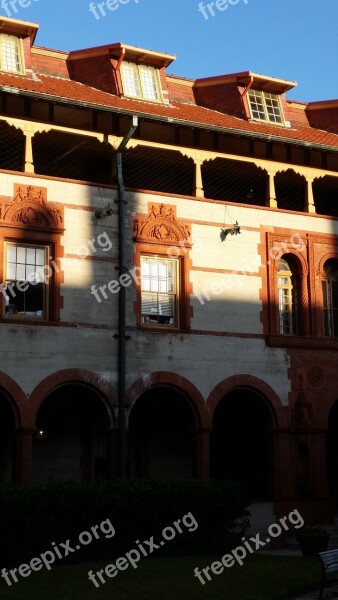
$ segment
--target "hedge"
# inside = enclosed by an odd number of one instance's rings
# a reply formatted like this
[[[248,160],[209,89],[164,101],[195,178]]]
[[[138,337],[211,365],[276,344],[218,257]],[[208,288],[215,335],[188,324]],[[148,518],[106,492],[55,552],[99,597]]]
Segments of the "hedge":
[[[194,531],[190,531],[181,523],[182,533],[177,532],[173,540],[165,542],[156,553],[212,553],[230,550],[239,542],[249,524],[247,507],[249,498],[242,487],[232,482],[200,481],[188,479],[162,480],[143,479],[130,481],[114,480],[88,484],[75,481],[55,482],[36,484],[26,488],[0,486],[0,567],[29,563],[31,559],[48,550],[53,550],[52,543],[65,543],[68,538],[73,549],[78,543],[81,532],[87,531],[94,538],[88,545],[89,536],[84,536],[87,545],[82,545],[80,550],[70,554],[69,559],[78,560],[119,556],[134,547],[136,541],[149,540],[152,535],[157,542],[162,539],[162,529],[172,526],[174,522],[191,513],[192,517],[186,517],[186,522]],[[103,527],[104,532],[99,527],[97,531],[100,538],[96,540],[90,528],[110,519]],[[109,533],[109,522],[116,531],[113,537],[106,538],[105,533]],[[193,526],[193,520],[199,524]]]

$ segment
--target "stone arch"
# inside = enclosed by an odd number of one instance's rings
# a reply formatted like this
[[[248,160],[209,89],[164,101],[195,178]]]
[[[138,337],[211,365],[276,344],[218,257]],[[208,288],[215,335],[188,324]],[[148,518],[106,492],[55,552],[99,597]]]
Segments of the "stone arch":
[[[103,402],[107,410],[109,417],[111,427],[115,427],[115,419],[114,408],[116,404],[116,396],[115,391],[108,382],[95,373],[82,369],[66,369],[54,373],[48,376],[35,387],[29,398],[29,402],[31,410],[31,417],[30,426],[34,428],[37,415],[40,408],[44,400],[50,393],[63,385],[72,384],[82,384],[97,393],[101,394]]]
[[[201,428],[209,429],[211,425],[210,417],[206,405],[204,398],[197,388],[188,380],[182,376],[171,372],[157,372],[146,376],[136,381],[127,391],[126,398],[127,408],[129,414],[136,401],[143,393],[156,386],[166,386],[174,388],[185,396],[194,414],[196,427]]]
[[[27,419],[28,407],[27,398],[25,394],[19,385],[10,377],[4,373],[0,372],[0,392],[3,392],[7,399],[10,405],[14,415],[16,427],[25,426]]]
[[[239,374],[230,377],[220,382],[212,391],[209,395],[207,402],[208,411],[212,419],[219,403],[225,396],[235,389],[246,388],[259,394],[266,403],[271,415],[274,427],[288,427],[287,409],[283,406],[280,399],[274,390],[264,381],[252,375]]]

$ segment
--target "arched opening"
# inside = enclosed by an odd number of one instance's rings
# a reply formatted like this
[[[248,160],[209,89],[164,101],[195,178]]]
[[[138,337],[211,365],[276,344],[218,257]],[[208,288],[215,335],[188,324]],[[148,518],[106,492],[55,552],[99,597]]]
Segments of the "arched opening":
[[[338,215],[337,203],[338,193],[338,179],[328,175],[322,178],[315,179],[313,183],[313,191],[316,210],[317,214],[337,217]]]
[[[84,385],[75,383],[60,386],[46,397],[41,406],[37,416],[36,431],[33,442],[33,481],[61,480],[72,479],[92,482],[100,478],[108,478],[109,474],[108,438],[109,424],[109,417],[108,412],[99,393]]]
[[[304,177],[296,173],[291,169],[277,173],[275,177],[275,185],[277,204],[278,208],[280,209],[304,212],[306,196],[306,182]]]
[[[239,482],[245,485],[249,492],[251,500],[270,500],[273,496],[273,439],[272,435],[273,425],[272,415],[265,401],[258,393],[246,388],[239,388],[228,393],[219,403],[214,414],[211,438],[211,477],[220,480],[229,480]]]
[[[13,411],[6,397],[0,392],[0,483],[14,483],[14,456],[15,432],[14,434],[15,426],[15,419]]]
[[[330,411],[328,419],[328,427],[326,439],[326,452],[327,460],[328,480],[331,496],[333,500],[335,509],[338,510],[338,400],[336,400]]]
[[[132,477],[194,477],[194,437],[195,421],[192,409],[183,394],[173,388],[165,386],[157,386],[144,392],[137,400],[131,411],[129,423],[130,435],[130,473]]]
[[[136,148],[126,150],[124,157],[124,177],[126,187],[147,190],[153,190],[183,195],[192,195],[193,186],[194,164],[192,160],[175,151],[154,149],[140,146]]]
[[[218,158],[214,160],[205,162],[202,166],[203,185],[204,189],[205,197],[223,201],[253,205],[264,206],[266,199],[266,172],[255,165],[250,163],[236,160]]]
[[[35,135],[32,142],[34,158],[35,172],[39,174],[105,184],[112,184],[112,164],[114,153],[112,148],[109,144],[101,143],[96,139],[88,136],[83,136],[71,134],[67,134],[57,131],[52,131],[45,133],[39,133]]]
[[[16,171],[23,171],[24,159],[25,137],[22,131],[14,127],[9,125],[5,121],[0,121],[0,169]]]

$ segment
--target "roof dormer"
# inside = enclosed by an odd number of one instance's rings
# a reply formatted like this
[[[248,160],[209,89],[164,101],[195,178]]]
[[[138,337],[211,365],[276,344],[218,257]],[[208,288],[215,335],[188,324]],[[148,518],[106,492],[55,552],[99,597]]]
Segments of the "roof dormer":
[[[176,56],[118,43],[109,45],[70,52],[68,57],[71,75],[77,80],[121,96],[155,102],[168,102],[168,94],[165,76],[165,69],[174,61]],[[96,74],[99,73],[99,80]]]
[[[37,24],[25,22],[4,17],[0,17],[0,72],[20,74],[25,74],[27,69],[31,68],[31,61],[30,50],[35,38],[39,26]]]
[[[297,83],[265,76],[248,71],[232,74],[196,80],[194,88],[197,101],[205,106],[249,119],[253,121],[282,125],[288,125],[286,112],[287,108],[285,97],[285,93],[297,85]]]

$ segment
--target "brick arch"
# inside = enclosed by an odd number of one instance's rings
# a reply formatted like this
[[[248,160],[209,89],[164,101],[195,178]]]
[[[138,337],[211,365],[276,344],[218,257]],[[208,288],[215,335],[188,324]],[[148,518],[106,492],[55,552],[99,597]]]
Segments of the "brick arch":
[[[338,256],[337,251],[331,251],[322,256],[320,259],[318,267],[318,273],[322,276],[324,276],[324,268],[325,264],[328,260],[333,259],[338,263]]]
[[[145,392],[155,387],[166,386],[173,388],[184,395],[193,411],[195,417],[196,427],[206,429],[210,429],[211,423],[204,398],[197,388],[188,380],[182,376],[171,372],[157,372],[135,381],[127,391],[126,400],[129,414],[138,398]]]
[[[102,396],[102,398],[108,413],[111,427],[115,426],[114,406],[116,403],[116,397],[115,390],[111,387],[109,383],[95,373],[82,369],[65,369],[51,374],[38,384],[29,397],[30,413],[30,425],[34,428],[37,415],[40,407],[48,395],[59,387],[70,384],[81,384]]]
[[[254,376],[243,374],[240,374],[230,377],[220,382],[211,392],[207,400],[207,404],[211,420],[218,405],[223,398],[232,391],[237,389],[244,388],[249,390],[263,397],[271,413],[274,428],[279,427],[288,427],[287,412],[286,407],[284,407],[275,391],[264,381]]]
[[[18,384],[10,377],[4,373],[0,372],[0,393],[2,392],[5,396],[9,403],[14,415],[16,428],[17,427],[25,426],[26,417],[27,413],[27,408],[28,404],[26,395]]]

